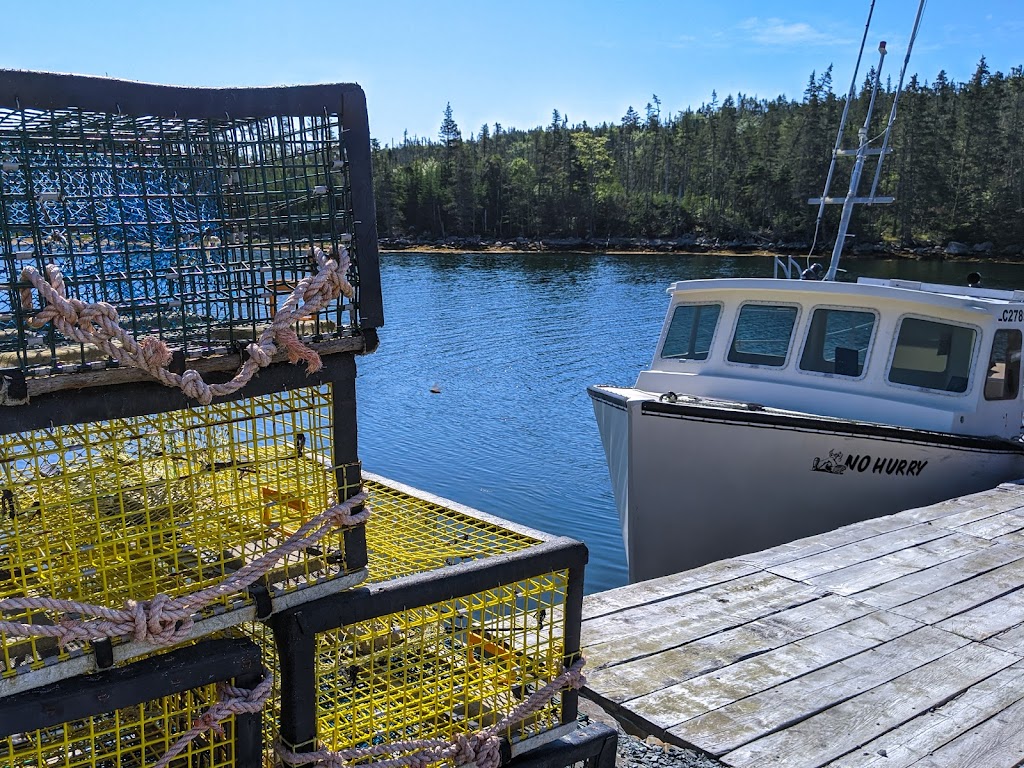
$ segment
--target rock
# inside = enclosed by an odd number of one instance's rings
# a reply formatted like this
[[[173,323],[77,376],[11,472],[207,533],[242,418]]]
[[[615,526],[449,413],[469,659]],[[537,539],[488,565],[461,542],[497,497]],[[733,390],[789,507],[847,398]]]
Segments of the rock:
[[[955,241],[951,241],[945,248],[945,253],[951,255],[966,255],[970,252],[968,246],[964,243]]]
[[[552,238],[550,239],[544,239],[541,243],[544,248],[555,251],[577,251],[586,250],[587,242],[580,238]]]
[[[1011,256],[1015,256],[1020,255],[1022,250],[1022,246],[1018,244],[1011,244],[1003,247],[1000,251],[1001,254]]]
[[[912,248],[911,253],[915,259],[923,261],[941,260],[943,257],[943,253],[940,248],[930,247]]]
[[[987,254],[991,253],[994,247],[993,243],[987,240],[986,242],[975,244],[972,249],[972,252],[976,254]]]

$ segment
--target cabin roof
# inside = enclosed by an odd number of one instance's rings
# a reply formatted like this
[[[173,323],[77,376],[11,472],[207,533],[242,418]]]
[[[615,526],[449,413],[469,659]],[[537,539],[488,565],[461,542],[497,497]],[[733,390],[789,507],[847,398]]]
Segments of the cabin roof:
[[[894,279],[861,278],[856,282],[831,282],[766,278],[722,278],[678,281],[667,288],[670,295],[699,291],[731,291],[760,294],[757,298],[764,299],[764,293],[773,292],[792,295],[792,300],[806,301],[808,296],[814,296],[828,302],[842,302],[844,297],[866,299],[872,298],[916,302],[934,307],[989,312],[995,306],[1024,303],[1024,291],[1014,291],[946,285]]]

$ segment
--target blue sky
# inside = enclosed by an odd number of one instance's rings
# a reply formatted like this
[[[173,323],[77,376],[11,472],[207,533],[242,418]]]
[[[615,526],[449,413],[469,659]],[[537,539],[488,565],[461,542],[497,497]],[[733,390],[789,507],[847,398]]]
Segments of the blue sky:
[[[436,138],[445,104],[450,101],[457,121],[467,137],[484,123],[527,128],[550,122],[553,108],[567,115],[571,123],[619,120],[630,104],[640,112],[655,93],[668,113],[709,101],[712,93],[800,97],[810,73],[834,64],[834,90],[845,94],[867,14],[868,0],[583,1],[533,0],[420,2],[392,0],[219,1],[215,0],[94,0],[86,2],[8,0],[4,5],[0,67],[83,73],[181,85],[270,85],[341,81],[361,83],[367,94],[372,134],[384,143],[401,140],[403,133]],[[1024,2],[1014,0],[929,0],[909,69],[930,82],[942,68],[956,81],[968,79],[983,54],[993,72],[1024,64]],[[896,81],[918,0],[877,0],[869,50],[884,38],[891,49],[885,68]]]

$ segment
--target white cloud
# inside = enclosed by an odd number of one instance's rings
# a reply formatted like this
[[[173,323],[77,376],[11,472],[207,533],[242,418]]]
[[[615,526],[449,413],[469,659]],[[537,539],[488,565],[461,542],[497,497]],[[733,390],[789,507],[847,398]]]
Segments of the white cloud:
[[[796,44],[823,46],[848,44],[850,41],[832,33],[816,29],[806,22],[788,22],[779,18],[761,19],[757,17],[751,17],[741,21],[738,27],[750,33],[750,39],[757,44],[768,46],[788,46]]]

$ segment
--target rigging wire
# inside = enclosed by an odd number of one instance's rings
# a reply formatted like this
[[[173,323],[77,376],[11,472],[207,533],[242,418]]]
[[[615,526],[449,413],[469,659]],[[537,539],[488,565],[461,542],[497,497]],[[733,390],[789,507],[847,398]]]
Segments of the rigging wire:
[[[841,148],[842,139],[849,109],[855,95],[859,69],[867,38],[875,5],[875,0],[871,0],[869,11],[858,55],[852,77],[850,88],[842,114],[835,144],[817,215],[813,240],[807,258],[808,268],[817,241],[826,205],[825,201],[833,178],[838,152]]]
[[[923,13],[927,0],[920,0],[919,6],[913,29],[908,44],[903,64],[901,70],[888,121],[884,133],[884,137],[869,197],[875,197],[881,174],[882,164],[887,151],[892,127],[895,121],[899,99],[902,92],[904,78]]]

